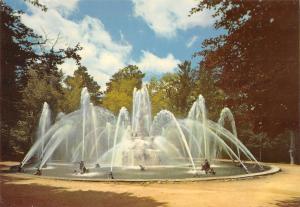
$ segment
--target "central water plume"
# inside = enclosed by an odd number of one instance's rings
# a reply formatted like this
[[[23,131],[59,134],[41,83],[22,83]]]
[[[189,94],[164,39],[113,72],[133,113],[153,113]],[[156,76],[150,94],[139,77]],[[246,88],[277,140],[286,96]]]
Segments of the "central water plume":
[[[134,88],[133,96],[133,100],[132,121],[132,132],[137,136],[149,136],[152,119],[151,114],[151,105],[149,96],[148,91],[146,87],[141,88],[143,89],[138,90]]]

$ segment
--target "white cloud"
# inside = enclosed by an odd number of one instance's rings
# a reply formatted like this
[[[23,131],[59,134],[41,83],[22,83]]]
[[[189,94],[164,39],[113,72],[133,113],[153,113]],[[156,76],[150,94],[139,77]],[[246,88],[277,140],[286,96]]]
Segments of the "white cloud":
[[[75,61],[71,59],[67,59],[62,65],[63,70],[66,75],[71,75],[69,76],[73,75],[74,70],[76,67],[76,63]]]
[[[65,1],[59,0],[39,0],[40,3],[46,5],[47,8],[52,9],[60,8],[64,8],[71,11],[75,9],[76,8],[79,1],[80,0],[63,0]]]
[[[78,53],[82,58],[81,63],[88,68],[88,73],[92,75],[97,82],[101,85],[102,89],[105,89],[105,84],[113,74],[123,67],[130,63],[138,65],[143,72],[152,73],[161,73],[173,71],[177,66],[180,61],[173,56],[173,54],[169,54],[164,57],[160,57],[148,51],[142,51],[141,57],[136,61],[131,59],[132,45],[126,41],[126,40],[121,30],[120,33],[120,41],[116,41],[112,40],[111,36],[100,19],[95,18],[88,16],[84,16],[81,20],[75,21],[68,18],[68,15],[75,11],[77,8],[79,0],[42,0],[41,2],[48,6],[48,11],[44,12],[37,8],[27,3],[30,13],[22,15],[22,21],[28,26],[33,29],[38,33],[42,35],[46,34],[50,41],[47,46],[52,46],[58,34],[60,38],[56,45],[56,48],[65,48],[69,46],[73,47],[79,42],[84,49]],[[72,75],[77,67],[74,60],[68,60],[63,64],[61,65],[61,69],[68,75]]]
[[[189,48],[193,45],[198,38],[197,36],[192,36],[190,40],[186,43],[186,47]]]
[[[177,58],[176,60],[175,57],[171,54],[169,54],[165,57],[159,57],[148,51],[142,51],[143,54],[139,61],[134,63],[135,64],[140,68],[143,72],[160,73],[172,72],[177,66],[180,62]]]
[[[77,8],[77,7],[79,0],[40,0],[39,2],[47,7],[49,10],[54,9],[60,11],[60,13],[65,14],[63,15],[68,15]],[[33,7],[35,6],[29,5],[32,7],[31,9],[35,8]],[[39,8],[34,7],[36,8],[34,9],[39,10]]]
[[[28,6],[32,14],[25,14],[22,16],[22,20],[25,24],[34,29],[37,33],[42,34],[46,33],[48,38],[52,39],[52,43],[49,41],[49,47],[54,41],[59,33],[60,34],[60,38],[55,48],[65,48],[68,46],[74,46],[79,42],[84,49],[78,53],[82,58],[82,64],[88,68],[88,71],[103,88],[105,88],[105,84],[109,79],[110,76],[120,68],[125,66],[130,59],[130,55],[132,50],[132,46],[122,38],[120,42],[113,41],[110,35],[106,30],[103,24],[99,19],[88,16],[86,16],[79,21],[73,21],[67,18],[66,14],[75,10],[78,2],[78,0],[59,1],[57,0],[44,0],[40,2],[48,6],[48,12],[43,12],[39,9],[29,5]],[[74,61],[68,61],[61,66],[61,68],[66,74],[71,75],[76,68]]]
[[[134,7],[134,15],[143,19],[154,32],[160,36],[170,38],[176,35],[177,30],[186,30],[193,27],[198,26],[206,27],[212,25],[214,21],[212,17],[210,12],[207,10],[193,14],[190,18],[188,15],[190,10],[197,5],[197,1],[193,0],[132,0]]]

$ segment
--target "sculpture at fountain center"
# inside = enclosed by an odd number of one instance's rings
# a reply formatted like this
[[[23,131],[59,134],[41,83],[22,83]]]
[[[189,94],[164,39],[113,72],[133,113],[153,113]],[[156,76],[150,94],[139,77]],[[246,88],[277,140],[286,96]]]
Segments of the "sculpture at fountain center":
[[[160,163],[159,154],[160,150],[155,148],[153,141],[154,143],[154,137],[146,136],[136,136],[132,133],[130,138],[128,140],[128,147],[124,149],[122,156],[123,156],[122,161],[122,165],[125,166],[152,165],[159,165]]]

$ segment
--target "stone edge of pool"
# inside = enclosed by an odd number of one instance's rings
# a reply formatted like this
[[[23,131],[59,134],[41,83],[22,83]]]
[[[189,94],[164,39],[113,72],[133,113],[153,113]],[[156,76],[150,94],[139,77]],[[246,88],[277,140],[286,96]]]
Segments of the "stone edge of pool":
[[[281,170],[280,168],[274,165],[270,165],[264,164],[263,166],[269,167],[270,169],[260,172],[246,174],[238,175],[227,176],[213,177],[192,178],[172,179],[104,179],[82,178],[68,178],[64,177],[46,176],[40,176],[23,173],[16,173],[16,175],[22,175],[22,177],[40,178],[43,179],[61,180],[68,181],[75,181],[96,182],[112,182],[133,183],[162,183],[183,182],[189,182],[206,181],[221,180],[226,181],[235,180],[246,179],[263,176],[270,175],[280,172]]]

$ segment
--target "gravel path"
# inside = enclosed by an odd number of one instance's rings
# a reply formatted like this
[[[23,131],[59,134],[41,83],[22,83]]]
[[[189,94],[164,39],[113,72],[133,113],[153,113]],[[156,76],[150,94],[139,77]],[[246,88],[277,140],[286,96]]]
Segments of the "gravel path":
[[[286,164],[274,164],[281,168],[282,172],[272,175],[241,180],[227,181],[206,181],[194,182],[172,183],[111,183],[91,182],[67,181],[44,179],[40,177],[25,177],[20,174],[13,174],[4,172],[8,166],[16,164],[12,162],[0,162],[0,167],[2,171],[0,174],[1,181],[0,188],[0,206],[45,207],[51,206],[60,207],[90,207],[94,206],[107,207],[128,207],[132,206],[141,207],[154,207],[163,206],[212,207],[216,206],[223,207],[266,207],[270,206],[285,207],[300,207],[300,166],[293,166]]]

